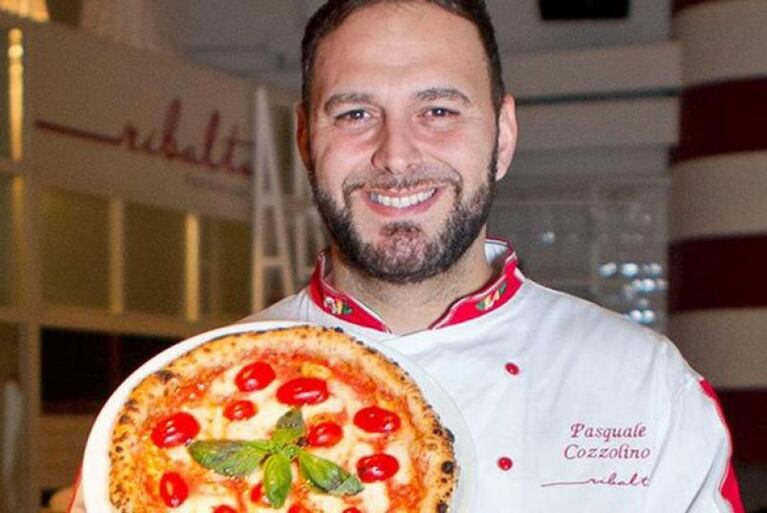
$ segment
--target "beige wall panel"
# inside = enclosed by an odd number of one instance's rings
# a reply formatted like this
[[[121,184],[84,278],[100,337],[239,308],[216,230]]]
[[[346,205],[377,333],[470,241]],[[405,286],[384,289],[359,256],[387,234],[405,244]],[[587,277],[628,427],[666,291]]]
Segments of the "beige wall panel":
[[[501,187],[514,187],[515,180],[520,176],[587,176],[600,175],[613,177],[618,176],[633,179],[646,179],[651,176],[667,176],[669,156],[668,147],[664,145],[605,148],[576,148],[553,151],[518,151],[514,156],[510,172],[500,183]]]
[[[110,43],[64,27],[46,26],[26,33],[28,115],[35,126],[30,135],[31,156],[36,172],[44,182],[79,190],[123,197],[130,200],[235,219],[247,220],[249,204],[249,179],[242,173],[225,169],[228,141],[235,129],[241,143],[236,145],[230,160],[235,168],[248,164],[252,158],[251,137],[251,89],[248,84],[221,73],[192,66],[168,57]],[[127,141],[109,143],[82,136],[83,133],[119,140],[129,125],[135,128],[138,144],[153,134],[155,155],[136,147],[131,150]],[[169,132],[174,140],[166,147],[191,148],[199,161],[210,147],[208,161],[191,164],[179,157],[169,158],[161,147]],[[71,129],[68,133],[41,128],[41,122]],[[181,102],[175,112],[170,107],[175,100]]]
[[[81,141],[38,131],[35,135],[37,147],[47,148],[34,154],[35,166],[46,184],[101,196],[116,197],[169,209],[201,212],[211,216],[244,221],[248,219],[250,208],[250,188],[249,181],[236,177],[213,173],[195,167],[151,157],[147,158],[133,157],[121,148],[99,146],[94,150]]]
[[[108,309],[109,298],[108,255],[108,200],[94,196],[47,188],[42,191],[40,210],[43,298],[47,303]]]
[[[618,46],[541,52],[529,54],[515,54],[503,60],[505,80],[508,91],[518,99],[581,95],[595,95],[612,93],[676,89],[681,85],[680,66],[680,48],[677,42],[664,42],[644,45]]]
[[[749,387],[767,387],[767,345],[764,340],[764,333],[767,333],[767,309],[723,309],[721,310],[707,310],[678,313],[671,316],[669,334],[693,368],[704,375],[714,386],[726,388]]]
[[[682,77],[684,85],[688,86],[706,82],[714,82],[729,79],[762,76],[767,74],[767,29],[767,7],[764,0],[728,0],[730,1],[707,2],[681,11],[674,19],[674,27],[675,37],[683,44]]]
[[[166,209],[161,209],[128,203],[125,210],[125,310],[183,317],[184,279],[184,260],[178,256],[184,254],[185,221],[183,215]]]
[[[14,243],[14,213],[12,209],[12,177],[8,175],[0,175],[0,305],[11,304],[14,300],[16,284],[16,255],[17,249]]]
[[[759,233],[767,232],[767,209],[765,203],[767,196],[767,151],[734,155],[728,155],[692,160],[673,166],[671,171],[672,177],[670,209],[670,235],[672,240],[676,240],[694,237]]]
[[[618,100],[521,106],[517,109],[518,121],[520,127],[518,149],[522,151],[533,150],[557,150],[573,148],[604,148],[663,145],[672,146],[678,142],[678,104],[676,98],[650,98],[648,99]]]

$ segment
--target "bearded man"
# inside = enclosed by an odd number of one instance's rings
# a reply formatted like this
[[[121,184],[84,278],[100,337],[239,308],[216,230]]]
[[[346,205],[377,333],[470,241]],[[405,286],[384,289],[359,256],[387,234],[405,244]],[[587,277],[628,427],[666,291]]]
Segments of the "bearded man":
[[[486,238],[486,223],[496,181],[502,178],[511,162],[517,136],[513,99],[505,95],[497,46],[489,17],[482,0],[329,0],[310,20],[303,41],[303,98],[297,107],[299,148],[310,177],[316,202],[331,238],[331,248],[321,255],[309,287],[246,320],[299,320],[339,327],[361,339],[398,350],[431,374],[451,396],[467,421],[477,456],[476,494],[471,513],[540,512],[743,512],[731,464],[729,436],[710,385],[693,371],[667,339],[587,302],[543,287],[524,277],[508,244]]]
[[[743,512],[731,461],[729,436],[711,386],[693,371],[667,339],[587,302],[539,286],[519,273],[513,251],[503,242],[486,239],[486,223],[496,181],[503,177],[510,164],[517,136],[513,99],[505,94],[494,31],[482,0],[329,0],[308,23],[303,43],[303,98],[297,109],[299,146],[330,241],[307,288],[249,319],[303,320],[339,327],[358,337],[396,349],[426,369],[452,396],[468,422],[478,456],[478,493],[472,511],[486,513],[513,511],[656,512]]]

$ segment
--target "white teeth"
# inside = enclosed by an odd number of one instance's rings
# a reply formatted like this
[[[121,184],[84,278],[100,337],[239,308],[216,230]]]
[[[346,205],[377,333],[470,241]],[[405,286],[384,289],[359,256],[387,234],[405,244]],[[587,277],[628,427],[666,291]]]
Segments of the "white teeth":
[[[430,198],[436,191],[436,189],[431,189],[426,191],[403,197],[399,196],[388,196],[378,193],[370,193],[370,199],[374,202],[388,207],[399,208],[405,208],[416,205]]]

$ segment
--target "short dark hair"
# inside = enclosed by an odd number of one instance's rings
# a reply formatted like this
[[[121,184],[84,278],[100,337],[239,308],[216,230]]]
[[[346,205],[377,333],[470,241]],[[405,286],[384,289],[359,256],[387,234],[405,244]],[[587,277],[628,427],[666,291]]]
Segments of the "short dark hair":
[[[491,85],[491,95],[496,112],[500,111],[505,91],[502,73],[502,68],[494,29],[484,0],[328,0],[316,11],[307,24],[302,42],[302,101],[306,107],[310,102],[310,83],[317,49],[321,40],[339,27],[351,14],[366,7],[383,2],[400,3],[420,1],[440,7],[473,23],[477,30],[485,52]]]

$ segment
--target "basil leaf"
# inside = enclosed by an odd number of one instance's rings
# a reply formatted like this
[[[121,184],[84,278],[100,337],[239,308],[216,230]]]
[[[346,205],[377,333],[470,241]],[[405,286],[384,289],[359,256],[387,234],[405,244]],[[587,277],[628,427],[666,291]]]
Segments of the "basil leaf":
[[[346,480],[337,487],[330,492],[333,495],[340,496],[355,495],[359,493],[363,490],[363,486],[357,476],[350,473]]]
[[[292,481],[292,476],[289,458],[281,452],[270,455],[264,465],[263,485],[265,494],[273,508],[280,508],[285,503],[291,487]]]
[[[202,466],[217,473],[230,477],[246,476],[256,469],[269,453],[271,444],[267,441],[243,441],[210,440],[206,441],[196,441],[189,445],[187,449],[192,458]]]
[[[347,495],[355,495],[362,491],[363,487],[359,479],[331,461],[316,456],[306,451],[301,450],[298,454],[299,467],[303,476],[314,486],[327,493],[340,496]]]
[[[295,459],[300,449],[298,446],[291,444],[280,449],[280,452],[284,455],[291,461]]]
[[[282,446],[294,443],[306,434],[306,429],[302,414],[300,409],[291,409],[278,420],[276,429],[271,436],[271,440],[275,445]]]

